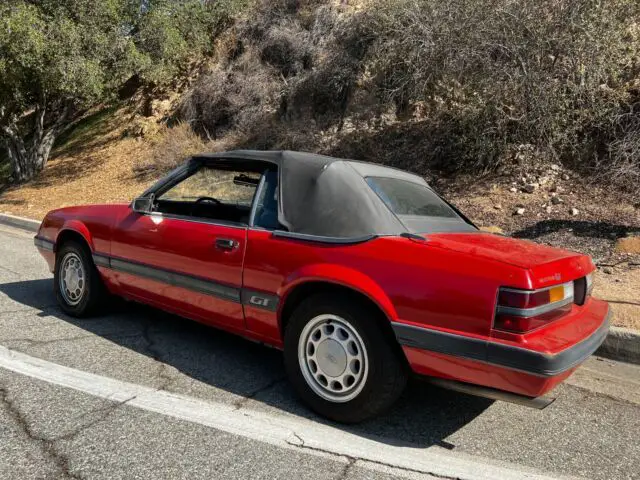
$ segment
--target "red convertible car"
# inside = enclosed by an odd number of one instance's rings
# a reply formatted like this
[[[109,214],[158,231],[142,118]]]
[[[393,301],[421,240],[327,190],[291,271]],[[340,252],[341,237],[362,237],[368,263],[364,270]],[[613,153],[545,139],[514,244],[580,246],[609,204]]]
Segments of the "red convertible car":
[[[128,205],[101,205],[64,208],[47,213],[34,242],[54,273],[55,291],[62,309],[70,315],[85,316],[95,312],[109,293],[144,303],[283,349],[286,369],[296,391],[316,412],[341,422],[357,422],[380,413],[399,397],[411,372],[468,392],[526,402],[541,396],[569,376],[603,341],[610,325],[608,303],[591,297],[594,265],[588,256],[479,231],[464,215],[436,194],[420,176],[383,166],[304,153],[239,151],[194,156]]]

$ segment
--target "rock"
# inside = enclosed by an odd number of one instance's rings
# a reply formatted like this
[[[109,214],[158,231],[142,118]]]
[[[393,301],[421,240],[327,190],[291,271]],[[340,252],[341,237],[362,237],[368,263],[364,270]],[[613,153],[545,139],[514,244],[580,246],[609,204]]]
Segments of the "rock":
[[[552,192],[557,192],[558,190],[558,186],[556,184],[552,184],[549,188],[549,191]]]
[[[537,189],[539,186],[539,184],[537,183],[531,183],[526,185],[525,185],[522,190],[526,193],[534,193]]]
[[[570,178],[568,174],[564,174],[561,176],[562,180],[566,181],[570,179],[568,178]]]
[[[606,274],[609,275],[613,273],[613,270],[609,267],[605,267],[601,270]]]
[[[520,207],[515,210],[514,215],[524,215],[525,211],[526,211],[525,208]]]
[[[516,193],[518,191],[516,187],[512,187],[511,189],[510,187],[510,192]]]
[[[560,166],[556,164],[552,164],[551,166],[551,170],[556,171],[560,170]]]
[[[502,210],[502,206],[499,204],[495,204],[493,208],[496,210]]]
[[[577,216],[579,214],[579,210],[575,208],[572,208],[570,211],[571,215],[573,216]]]
[[[551,206],[547,206],[546,208],[546,212],[550,214],[551,212],[552,214],[552,208]]]
[[[551,203],[554,205],[558,205],[564,202],[563,201],[563,200],[556,196],[552,196],[551,199]]]
[[[500,227],[496,226],[482,226],[481,225],[480,230],[484,232],[496,234],[504,234],[503,230]]]

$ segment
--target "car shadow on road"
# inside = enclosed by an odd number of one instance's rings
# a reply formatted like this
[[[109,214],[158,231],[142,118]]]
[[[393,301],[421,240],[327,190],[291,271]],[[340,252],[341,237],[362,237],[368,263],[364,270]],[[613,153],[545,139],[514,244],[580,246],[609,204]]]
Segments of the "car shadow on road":
[[[67,316],[56,306],[51,279],[43,279],[0,284],[0,292],[19,304],[37,309],[42,317],[54,317],[116,344],[169,365],[185,375],[197,381],[239,396],[238,405],[244,405],[247,399],[252,399],[289,413],[333,426],[367,438],[393,445],[402,445],[420,448],[436,445],[451,449],[456,447],[446,441],[448,437],[472,421],[494,402],[489,400],[441,389],[418,379],[412,379],[403,396],[391,411],[378,418],[353,426],[335,424],[315,415],[301,404],[286,380],[281,352],[204,325],[145,306],[123,301],[114,301],[103,315],[92,319],[78,319]]]

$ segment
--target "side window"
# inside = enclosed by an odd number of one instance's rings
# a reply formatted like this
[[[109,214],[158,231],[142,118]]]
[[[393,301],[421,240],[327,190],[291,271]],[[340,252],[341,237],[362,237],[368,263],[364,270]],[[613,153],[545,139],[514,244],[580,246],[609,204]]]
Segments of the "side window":
[[[193,202],[205,198],[212,198],[223,204],[230,204],[250,206],[260,178],[260,174],[218,170],[205,167],[199,170],[158,197],[158,200]]]
[[[264,183],[260,191],[256,200],[256,207],[254,221],[255,226],[271,230],[279,229],[281,227],[278,221],[278,172],[275,170],[270,170],[264,173]]]
[[[155,210],[164,214],[193,217],[236,223],[248,224],[252,204],[260,178],[260,174],[251,172],[243,172],[223,170],[207,167],[202,167],[192,175],[188,177],[157,197]]]

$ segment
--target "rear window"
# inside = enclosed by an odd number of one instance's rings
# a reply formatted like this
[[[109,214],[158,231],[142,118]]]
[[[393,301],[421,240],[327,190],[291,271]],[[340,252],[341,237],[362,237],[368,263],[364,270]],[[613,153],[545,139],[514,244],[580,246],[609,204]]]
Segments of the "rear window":
[[[367,177],[367,183],[383,201],[391,211],[397,215],[411,215],[450,218],[459,218],[457,214],[441,199],[428,187],[411,182],[392,178],[374,177]]]
[[[432,190],[424,185],[400,179],[384,177],[367,177],[366,180],[368,184],[386,205],[411,232],[418,233],[427,233],[452,231],[459,232],[476,230],[473,226],[468,224],[457,214],[455,210],[442,199]]]

